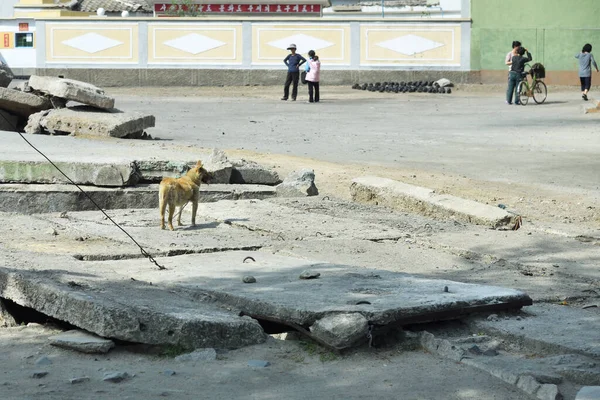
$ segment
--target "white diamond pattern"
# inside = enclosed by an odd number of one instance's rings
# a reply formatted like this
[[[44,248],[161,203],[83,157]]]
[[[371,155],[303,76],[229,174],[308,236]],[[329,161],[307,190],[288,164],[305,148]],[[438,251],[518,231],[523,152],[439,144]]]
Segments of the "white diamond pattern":
[[[378,46],[384,48],[409,56],[435,49],[444,46],[444,44],[416,35],[410,34],[375,44]]]
[[[61,42],[70,47],[92,54],[112,48],[123,44],[123,42],[106,37],[96,33],[89,33]]]
[[[195,33],[193,33],[163,43],[170,47],[195,55],[226,45],[226,43],[206,36]]]
[[[271,46],[279,49],[286,50],[293,42],[297,47],[297,52],[302,54],[307,53],[310,49],[317,51],[334,45],[334,43],[304,34],[297,34],[279,40],[268,43]]]

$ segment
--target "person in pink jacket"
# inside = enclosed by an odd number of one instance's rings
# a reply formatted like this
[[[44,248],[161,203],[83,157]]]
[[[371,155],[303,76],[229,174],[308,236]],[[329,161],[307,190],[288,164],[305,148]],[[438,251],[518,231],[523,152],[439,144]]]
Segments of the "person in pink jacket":
[[[314,50],[310,50],[308,54],[310,58],[306,64],[306,73],[307,71],[306,79],[308,86],[309,99],[309,103],[315,102],[319,102],[320,98],[319,84],[320,74],[320,63],[319,59]],[[314,92],[314,98],[313,95],[313,90]]]

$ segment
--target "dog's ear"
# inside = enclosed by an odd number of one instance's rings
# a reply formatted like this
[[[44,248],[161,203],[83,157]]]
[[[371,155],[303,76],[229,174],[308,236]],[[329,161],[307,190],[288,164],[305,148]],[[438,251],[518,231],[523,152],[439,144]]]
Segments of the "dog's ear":
[[[196,168],[201,169],[203,166],[202,162],[200,161],[202,160],[198,160],[197,165],[196,163]]]

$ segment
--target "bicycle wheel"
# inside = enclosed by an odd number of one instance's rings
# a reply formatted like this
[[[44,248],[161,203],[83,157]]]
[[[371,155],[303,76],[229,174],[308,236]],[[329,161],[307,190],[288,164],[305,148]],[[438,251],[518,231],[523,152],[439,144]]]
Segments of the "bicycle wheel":
[[[519,94],[519,98],[520,104],[524,106],[527,105],[529,99],[528,94],[528,86],[526,82],[524,81],[520,81],[517,87],[517,91]]]
[[[534,101],[538,104],[542,104],[546,100],[547,94],[547,88],[544,82],[540,81],[537,81],[534,86],[533,89],[533,95]]]

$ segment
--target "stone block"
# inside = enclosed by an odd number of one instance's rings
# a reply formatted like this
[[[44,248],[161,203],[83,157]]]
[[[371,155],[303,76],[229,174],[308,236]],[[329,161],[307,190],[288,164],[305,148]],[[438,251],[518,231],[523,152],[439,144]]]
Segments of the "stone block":
[[[557,384],[541,384],[536,394],[536,397],[541,400],[562,400],[563,397],[558,388]]]
[[[93,136],[122,138],[151,127],[155,127],[155,116],[146,114],[125,112],[115,109],[108,111],[101,111],[85,106],[75,107],[41,112],[45,114],[35,114],[31,116],[25,132],[32,133],[48,132],[52,134],[69,134],[75,136]]]
[[[370,176],[353,179],[350,189],[352,199],[359,202],[372,203],[406,211],[418,213],[430,217],[444,219],[453,219],[461,222],[489,226],[495,228],[510,225],[516,216],[502,209],[473,201],[449,195],[439,195],[430,189],[411,185],[385,178]]]
[[[86,353],[106,353],[116,345],[110,340],[104,339],[86,332],[77,330],[71,330],[58,335],[53,336],[49,338],[50,344],[59,347]]]
[[[346,348],[353,345],[362,339],[366,341],[366,336],[368,332],[368,321],[362,314],[356,313],[343,313],[339,314],[334,314],[326,316],[316,321],[310,328],[312,335],[316,338],[323,341],[336,348]]]
[[[307,169],[302,169],[304,170],[295,171],[286,177],[282,183],[276,186],[277,196],[290,197],[313,196],[318,195],[318,190],[314,182],[315,180],[315,174],[313,170]]]
[[[4,88],[0,87],[0,109],[6,110],[8,112],[25,117],[29,117],[32,114],[52,108],[51,102],[45,98],[31,93],[27,93],[17,90]]]
[[[522,390],[532,395],[536,395],[537,391],[540,389],[540,385],[532,376],[526,375],[521,375],[517,383],[517,387]]]
[[[276,185],[282,182],[277,172],[276,172],[255,162],[241,159],[243,160],[232,160],[233,169],[230,183],[235,184],[253,184]]]
[[[57,97],[78,102],[84,104],[103,109],[112,109],[114,106],[114,98],[107,96],[103,90],[91,84],[79,81],[69,79],[32,75],[29,80],[29,85],[32,89]]]
[[[218,149],[213,149],[211,153],[207,159],[203,162],[205,170],[206,169],[213,174],[213,179],[212,177],[211,183],[216,184],[226,184],[230,183],[233,168],[233,164],[229,161],[227,157],[223,151]]]
[[[137,166],[133,163],[126,163],[118,164],[114,163],[106,164],[56,162],[55,165],[59,167],[73,182],[83,185],[90,185],[108,187],[120,187],[134,185],[138,180]],[[0,161],[0,182],[5,183],[70,183],[52,164],[45,162],[9,161]]]

